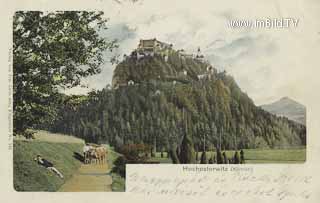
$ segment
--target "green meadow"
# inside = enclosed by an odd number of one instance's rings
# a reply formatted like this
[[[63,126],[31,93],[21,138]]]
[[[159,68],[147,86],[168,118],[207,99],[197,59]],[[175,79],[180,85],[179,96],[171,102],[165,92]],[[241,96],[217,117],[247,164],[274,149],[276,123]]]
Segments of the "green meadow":
[[[41,131],[37,130],[34,135],[35,139],[29,140],[19,136],[14,139],[13,146],[14,146],[13,153],[13,175],[14,189],[17,191],[57,191],[64,183],[70,179],[72,175],[76,172],[82,163],[75,155],[77,152],[81,156],[84,144],[83,140],[75,137],[66,135],[53,133],[45,131]],[[34,159],[38,154],[53,163],[56,168],[64,175],[64,179],[61,179],[51,172],[43,167],[38,165]],[[112,191],[125,191],[125,180],[119,174],[110,172],[112,179]],[[110,170],[113,166],[113,163],[120,155],[107,145],[108,152],[107,157]]]
[[[290,149],[244,149],[243,152],[244,150],[245,163],[249,164],[264,163],[304,163],[306,160],[306,148],[294,148]],[[165,158],[161,158],[161,157],[160,153],[156,153],[156,157],[150,158],[150,161],[154,161],[162,163],[172,163],[171,159],[170,158],[166,158],[167,156],[165,152],[164,155]],[[228,150],[226,151],[225,151],[228,158],[230,158],[234,155],[235,151],[233,150]],[[208,151],[210,152],[206,152],[207,159],[210,159],[211,157],[216,155],[216,152]],[[202,152],[198,152],[198,156],[200,160]]]
[[[81,153],[83,144],[77,143],[57,143],[33,141],[14,140],[13,159],[13,173],[14,189],[17,191],[57,191],[65,181],[69,179],[72,175],[80,166],[81,162],[74,157],[74,152]],[[34,160],[37,154],[39,154],[44,158],[50,160],[59,171],[64,175],[64,179],[61,179],[55,175],[55,174],[43,167],[38,165]]]

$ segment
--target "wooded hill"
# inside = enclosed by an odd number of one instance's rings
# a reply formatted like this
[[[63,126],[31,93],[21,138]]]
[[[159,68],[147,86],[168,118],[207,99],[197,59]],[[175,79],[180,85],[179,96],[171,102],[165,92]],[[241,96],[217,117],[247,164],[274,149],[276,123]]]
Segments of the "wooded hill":
[[[210,77],[199,79],[198,75],[205,74],[210,64],[196,59],[180,57],[176,51],[172,51],[166,61],[162,56],[146,57],[137,60],[134,56],[127,57],[114,70],[113,86],[118,88],[107,87],[100,91],[91,92],[88,96],[69,96],[63,95],[62,105],[58,105],[58,117],[53,123],[42,126],[51,130],[79,136],[90,142],[106,142],[115,147],[131,143],[142,143],[151,145],[157,151],[172,149],[180,145],[185,131],[190,136],[196,149],[219,147],[223,149],[258,148],[281,148],[306,145],[306,130],[305,126],[292,122],[286,118],[273,115],[256,106],[253,102],[238,86],[233,78],[225,72],[219,72],[213,68]],[[135,84],[127,85],[131,79]]]

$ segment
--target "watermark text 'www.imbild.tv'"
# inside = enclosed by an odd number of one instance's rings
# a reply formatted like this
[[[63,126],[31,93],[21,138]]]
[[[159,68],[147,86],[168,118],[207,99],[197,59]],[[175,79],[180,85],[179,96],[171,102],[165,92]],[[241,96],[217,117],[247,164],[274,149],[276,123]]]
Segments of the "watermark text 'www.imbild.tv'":
[[[228,23],[228,27],[233,29],[240,28],[256,28],[258,29],[263,28],[261,29],[267,28],[265,29],[278,28],[280,29],[285,28],[295,28],[297,27],[299,23],[299,19],[291,18],[265,18],[261,19],[257,19],[253,20],[245,19],[237,19],[229,20]]]

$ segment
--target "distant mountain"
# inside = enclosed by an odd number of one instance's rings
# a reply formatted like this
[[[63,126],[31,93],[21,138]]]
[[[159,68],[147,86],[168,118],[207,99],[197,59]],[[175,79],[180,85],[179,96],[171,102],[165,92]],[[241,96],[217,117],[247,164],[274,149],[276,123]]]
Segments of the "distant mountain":
[[[284,97],[279,100],[270,104],[262,105],[261,107],[265,110],[271,113],[279,116],[283,116],[288,118],[291,120],[295,121],[304,125],[306,125],[306,107],[303,105],[287,97]]]

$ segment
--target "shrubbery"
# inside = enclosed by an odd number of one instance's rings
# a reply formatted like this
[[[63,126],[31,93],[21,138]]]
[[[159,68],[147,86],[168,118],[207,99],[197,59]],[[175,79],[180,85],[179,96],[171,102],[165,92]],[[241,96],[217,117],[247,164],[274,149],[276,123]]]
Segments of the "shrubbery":
[[[201,157],[200,164],[207,164],[208,163],[207,160],[206,153],[207,152],[203,151]]]
[[[222,154],[223,158],[223,162],[224,164],[228,164],[229,162],[227,157],[226,152],[223,152]]]
[[[210,158],[208,163],[210,164],[214,164],[214,160],[212,156],[211,158]]]
[[[180,162],[177,154],[177,150],[176,150],[173,148],[172,147],[169,151],[169,153],[168,153],[171,159],[173,164],[179,164]]]
[[[233,158],[234,164],[240,164],[240,159],[238,151],[236,151],[234,155],[234,160]]]
[[[194,146],[191,138],[190,135],[189,136],[186,132],[182,141],[179,157],[180,163],[185,164],[196,163],[195,156]]]
[[[223,164],[223,159],[222,154],[220,149],[217,149],[217,164]]]
[[[128,145],[124,145],[118,149],[119,152],[124,155],[127,160],[134,163],[135,161],[136,163],[145,161],[148,157],[147,158],[147,153],[151,150],[151,146],[144,144],[126,144]]]
[[[198,148],[196,148],[196,155],[195,159],[196,157],[196,162],[200,161],[199,160],[198,152]]]
[[[125,166],[127,162],[126,158],[122,156],[121,156],[117,158],[114,163],[114,167],[112,168],[112,172],[119,174],[121,177],[125,177],[126,172],[125,171],[126,167]]]
[[[241,148],[240,155],[240,163],[243,164],[245,163],[244,152]]]
[[[121,177],[125,177],[125,169],[126,169],[125,165],[128,163],[141,163],[145,162],[148,158],[148,152],[150,152],[151,148],[151,146],[144,144],[127,144],[122,146],[116,151],[120,151],[118,152],[124,155],[119,157],[118,157],[114,163],[114,167],[112,168],[112,172],[119,174]]]

